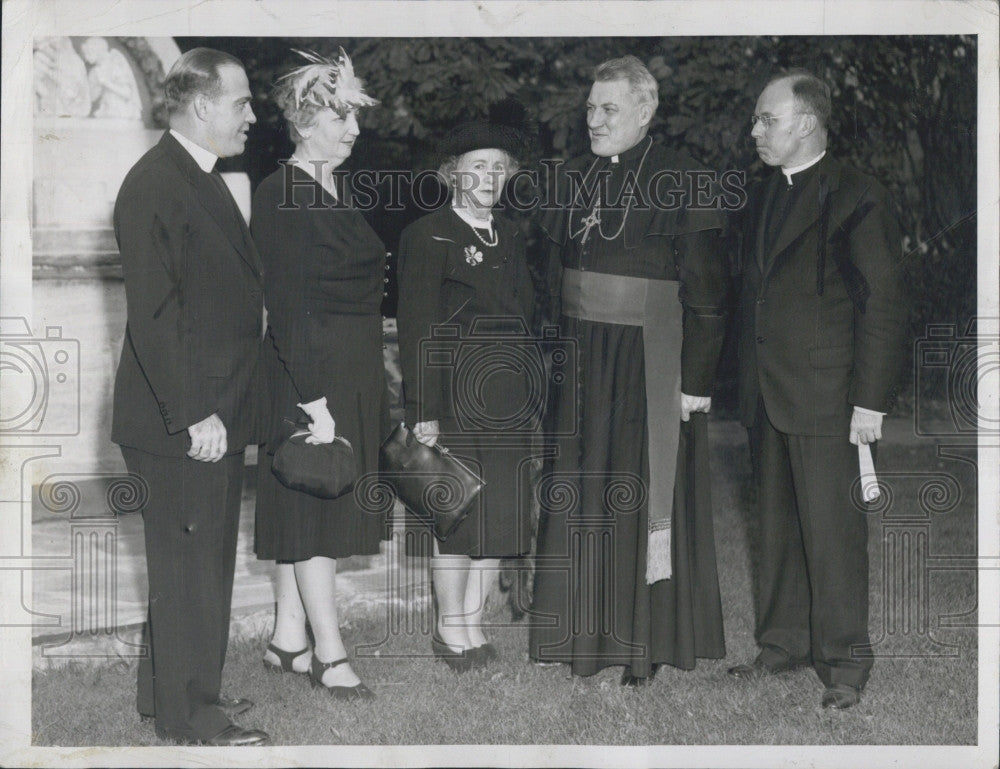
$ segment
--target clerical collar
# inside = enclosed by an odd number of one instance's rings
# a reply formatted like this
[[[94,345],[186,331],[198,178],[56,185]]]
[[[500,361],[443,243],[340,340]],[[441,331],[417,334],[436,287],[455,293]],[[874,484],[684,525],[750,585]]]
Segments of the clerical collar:
[[[456,207],[453,202],[452,209],[461,219],[474,228],[481,229],[488,229],[492,235],[493,232],[493,216],[491,211],[488,219],[484,221],[475,218],[464,209]]]
[[[169,132],[193,158],[199,167],[207,173],[212,171],[218,159],[218,156],[206,149],[198,145],[171,127]]]
[[[817,164],[825,155],[826,151],[825,150],[813,159],[803,164],[787,168],[783,167],[781,169],[782,173],[785,175],[788,185],[793,187],[793,182],[792,177],[796,174],[801,172]]]
[[[607,158],[611,164],[630,163],[636,163],[646,152],[652,143],[652,137],[647,135],[633,146],[619,154]]]

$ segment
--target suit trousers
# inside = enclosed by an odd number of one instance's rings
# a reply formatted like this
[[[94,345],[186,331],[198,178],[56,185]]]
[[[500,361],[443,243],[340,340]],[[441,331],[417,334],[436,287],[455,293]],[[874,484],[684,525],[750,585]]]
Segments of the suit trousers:
[[[139,714],[155,716],[156,732],[160,737],[193,740],[213,738],[230,724],[230,718],[217,706],[227,646],[244,464],[244,452],[230,454],[215,463],[197,461],[189,458],[164,457],[123,446],[122,453],[129,471],[142,477],[148,486],[148,502],[143,513],[149,592],[147,636],[150,652],[139,664],[137,706]]]
[[[762,648],[760,660],[771,666],[786,662],[811,664],[824,685],[845,684],[863,689],[871,669],[868,628],[869,593],[866,512],[852,501],[851,488],[859,474],[856,447],[844,436],[813,436],[785,434],[777,430],[769,420],[762,400],[758,400],[756,418],[749,435],[760,521],[760,555],[756,639]]]

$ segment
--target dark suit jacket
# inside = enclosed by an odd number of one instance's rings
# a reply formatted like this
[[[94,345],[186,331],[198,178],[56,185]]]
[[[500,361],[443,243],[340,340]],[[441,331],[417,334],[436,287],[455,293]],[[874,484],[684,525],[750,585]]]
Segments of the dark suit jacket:
[[[827,156],[819,164],[770,249],[764,249],[763,222],[767,180],[751,190],[744,214],[740,260],[742,279],[740,306],[740,417],[745,426],[752,425],[760,395],[770,419],[778,430],[792,435],[847,435],[853,406],[888,412],[905,351],[907,308],[901,280],[901,237],[884,188],[873,179]],[[845,256],[855,266],[870,292],[863,304],[852,300],[844,273]],[[821,233],[825,228],[827,244],[821,279],[819,275]]]
[[[169,132],[132,167],[120,189],[114,212],[114,227],[122,261],[127,301],[127,327],[115,383],[112,441],[162,456],[184,456],[191,443],[186,428],[217,412],[226,427],[229,452],[238,451],[259,438],[257,421],[263,302],[260,260],[243,221],[219,194],[217,186]]]

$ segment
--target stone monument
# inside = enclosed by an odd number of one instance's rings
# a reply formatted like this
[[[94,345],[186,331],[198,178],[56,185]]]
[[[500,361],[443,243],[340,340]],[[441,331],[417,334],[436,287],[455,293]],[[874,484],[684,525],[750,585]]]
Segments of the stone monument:
[[[158,106],[163,76],[180,52],[170,38],[49,37],[35,40],[34,47],[33,204],[32,208],[33,270],[36,278],[120,274],[111,226],[111,215],[118,188],[131,165],[156,142],[165,125]]]
[[[107,37],[46,37],[33,41],[34,111],[32,137],[31,265],[33,310],[30,331],[40,338],[56,332],[62,344],[78,352],[66,363],[73,369],[57,393],[54,387],[39,436],[57,435],[61,456],[37,461],[36,474],[55,472],[116,472],[124,469],[119,450],[109,441],[110,405],[114,374],[125,324],[124,294],[119,257],[112,227],[113,204],[124,176],[139,157],[158,141],[166,125],[162,102],[162,81],[180,51],[171,38]]]

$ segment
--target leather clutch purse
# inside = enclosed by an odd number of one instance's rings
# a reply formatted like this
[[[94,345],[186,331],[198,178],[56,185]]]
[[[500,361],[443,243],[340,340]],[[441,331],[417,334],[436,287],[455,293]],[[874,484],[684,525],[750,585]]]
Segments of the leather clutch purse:
[[[353,449],[349,441],[339,436],[330,443],[307,443],[305,439],[310,434],[308,430],[298,430],[283,440],[275,452],[271,470],[281,483],[287,487],[319,498],[332,499],[347,493],[352,487],[357,477],[357,469]]]
[[[405,425],[400,423],[380,447],[380,467],[383,478],[392,485],[399,500],[422,520],[432,526],[435,536],[441,541],[447,540],[475,504],[485,483],[479,476],[440,445],[428,446],[419,442]]]

